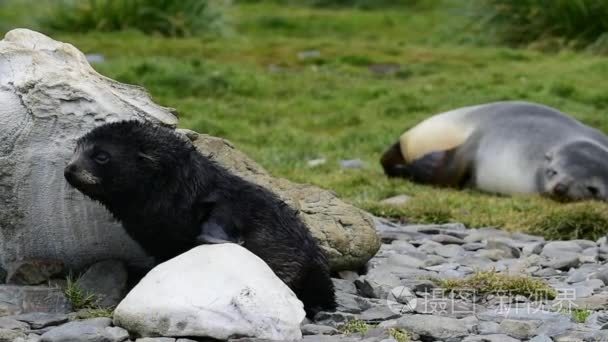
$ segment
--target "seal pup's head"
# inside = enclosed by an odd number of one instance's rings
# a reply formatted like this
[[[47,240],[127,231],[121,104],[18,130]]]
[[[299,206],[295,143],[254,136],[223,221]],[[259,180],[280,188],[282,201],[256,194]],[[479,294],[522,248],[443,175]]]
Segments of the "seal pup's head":
[[[108,123],[97,127],[78,139],[72,158],[63,171],[68,183],[89,197],[107,206],[123,201],[144,200],[156,190],[165,191],[169,176],[181,169],[180,165],[189,160],[189,154],[195,151],[195,147],[172,129],[138,121],[133,120]]]
[[[586,141],[578,141],[563,145],[549,152],[545,156],[546,160],[541,172],[545,193],[554,198],[569,201],[594,199],[608,202],[608,150],[594,142]]]

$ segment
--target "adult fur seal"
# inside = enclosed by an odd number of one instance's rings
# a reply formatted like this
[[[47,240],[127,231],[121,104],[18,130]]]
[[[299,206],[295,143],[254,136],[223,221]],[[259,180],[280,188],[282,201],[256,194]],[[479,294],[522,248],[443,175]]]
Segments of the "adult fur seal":
[[[462,108],[438,114],[427,119],[402,134],[398,141],[383,154],[381,163],[387,175],[405,177],[417,182],[446,186],[461,187],[467,185],[485,191],[504,194],[529,193],[541,193],[558,199],[571,200],[595,199],[608,200],[608,137],[599,131],[583,124],[555,109],[535,103],[507,101]]]
[[[229,172],[198,152],[192,144],[171,129],[137,121],[123,121],[99,126],[79,139],[72,159],[65,169],[65,177],[70,184],[89,197],[102,203],[123,225],[126,231],[149,253],[162,262],[203,243],[239,243],[265,261],[280,279],[284,281],[304,303],[307,316],[312,317],[318,310],[330,310],[336,307],[333,283],[330,277],[328,263],[322,251],[297,213],[267,189],[247,181]]]

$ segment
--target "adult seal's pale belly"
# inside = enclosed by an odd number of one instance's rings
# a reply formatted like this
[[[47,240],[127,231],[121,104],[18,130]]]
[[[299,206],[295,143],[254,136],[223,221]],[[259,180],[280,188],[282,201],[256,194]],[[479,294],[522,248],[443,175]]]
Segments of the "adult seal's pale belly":
[[[470,186],[484,191],[503,194],[538,193],[561,199],[572,200],[595,199],[608,200],[608,137],[601,132],[582,123],[553,108],[533,103],[509,101],[492,103],[462,108],[434,115],[405,132],[382,156],[381,163],[386,174],[392,177],[399,176],[418,182],[443,186],[461,187]]]

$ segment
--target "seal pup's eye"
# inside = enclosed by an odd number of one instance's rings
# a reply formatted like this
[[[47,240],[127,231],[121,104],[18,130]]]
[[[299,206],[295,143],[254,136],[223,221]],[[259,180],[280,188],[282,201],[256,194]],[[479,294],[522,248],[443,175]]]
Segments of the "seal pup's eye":
[[[110,156],[107,152],[101,151],[99,152],[97,152],[93,157],[94,161],[99,164],[105,164],[110,161]]]
[[[552,177],[556,175],[558,173],[553,169],[547,169],[545,172],[547,177],[551,178]]]

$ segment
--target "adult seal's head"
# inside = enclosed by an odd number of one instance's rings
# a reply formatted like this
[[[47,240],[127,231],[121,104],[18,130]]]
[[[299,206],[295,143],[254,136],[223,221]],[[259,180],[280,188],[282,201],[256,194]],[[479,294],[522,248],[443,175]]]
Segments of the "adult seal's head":
[[[608,150],[594,142],[586,141],[578,141],[557,147],[546,154],[546,163],[539,173],[545,193],[559,200],[572,200],[595,199],[608,201]]]

